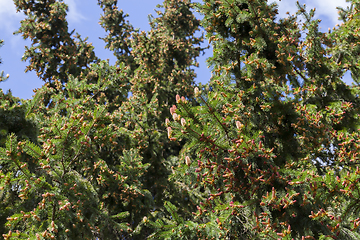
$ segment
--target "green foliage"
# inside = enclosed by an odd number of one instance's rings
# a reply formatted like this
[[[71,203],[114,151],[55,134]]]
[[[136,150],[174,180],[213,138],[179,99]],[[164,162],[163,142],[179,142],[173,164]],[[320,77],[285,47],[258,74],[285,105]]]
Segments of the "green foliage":
[[[5,237],[28,238],[42,237],[46,238],[73,239],[78,237],[92,239],[125,238],[142,239],[155,231],[143,223],[144,217],[151,219],[154,211],[165,212],[163,201],[178,198],[170,192],[176,188],[168,178],[182,145],[168,140],[164,120],[169,114],[167,108],[175,103],[169,97],[179,92],[190,96],[195,75],[191,67],[197,65],[195,59],[201,51],[199,45],[202,39],[193,36],[200,25],[190,10],[192,6],[189,2],[167,1],[160,17],[151,20],[152,29],[147,36],[137,33],[125,19],[126,15],[116,7],[117,1],[98,1],[105,14],[101,18],[101,24],[108,33],[104,40],[118,58],[117,66],[111,66],[106,62],[97,60],[90,45],[80,39],[76,41],[68,31],[66,17],[67,6],[60,1],[15,1],[18,10],[24,11],[27,16],[18,32],[32,40],[32,46],[26,50],[25,59],[30,59],[28,70],[35,70],[40,78],[47,82],[36,93],[33,99],[22,103],[26,121],[38,123],[39,133],[32,139],[10,138],[17,145],[16,160],[3,157],[11,174],[2,179],[4,202],[14,210],[3,215],[7,218]],[[153,56],[150,62],[146,48],[152,49]],[[16,183],[6,181],[18,176]],[[18,175],[19,165],[23,168],[23,174]]]
[[[214,48],[214,56],[208,60],[215,72],[211,82],[212,91],[204,95],[196,89],[197,103],[191,103],[181,96],[177,95],[177,105],[171,108],[173,122],[167,123],[170,140],[185,140],[184,155],[190,168],[195,168],[185,182],[208,193],[207,201],[197,213],[201,220],[194,218],[194,222],[200,225],[202,221],[210,223],[214,221],[208,214],[223,206],[231,210],[231,218],[225,222],[241,221],[243,225],[219,224],[217,230],[218,238],[248,239],[253,238],[267,239],[281,237],[285,239],[308,237],[323,239],[330,237],[357,238],[357,220],[353,218],[358,212],[357,203],[351,200],[357,198],[357,181],[350,178],[357,175],[356,165],[352,150],[357,148],[358,108],[359,104],[357,87],[348,87],[340,80],[347,68],[334,56],[340,56],[340,41],[350,42],[346,35],[340,33],[350,22],[328,34],[319,32],[317,20],[313,20],[314,11],[307,13],[303,6],[298,5],[300,11],[294,16],[275,22],[276,10],[274,5],[268,5],[263,1],[206,1],[201,8],[204,15],[203,25]],[[307,20],[300,26],[297,21],[297,15],[301,15]],[[339,40],[337,47],[332,41],[335,35]],[[198,159],[197,163],[189,163],[189,159]],[[355,3],[352,10],[356,13]],[[300,36],[306,36],[301,42]],[[355,230],[353,235],[347,233]]]
[[[11,230],[19,230],[19,234],[12,236],[20,239],[39,236],[49,237],[53,236],[58,239],[73,239],[81,236],[85,239],[97,236],[102,238],[112,236],[119,239],[125,234],[131,234],[131,226],[124,224],[131,222],[138,222],[142,215],[142,211],[147,211],[151,205],[152,197],[139,180],[149,166],[143,163],[137,150],[123,151],[121,147],[123,135],[121,115],[117,110],[109,114],[110,104],[103,104],[108,100],[95,96],[103,91],[104,84],[111,85],[112,78],[100,78],[94,83],[86,83],[86,78],[81,81],[70,76],[65,91],[59,82],[57,91],[46,85],[38,90],[34,99],[35,103],[30,103],[31,109],[28,115],[42,122],[37,142],[18,141],[14,135],[10,135],[6,143],[6,147],[1,150],[1,166],[7,166],[7,171],[1,174],[9,173],[2,176],[1,181],[5,193],[11,194],[10,189],[14,189],[15,197],[11,204],[15,210],[12,216],[8,217],[7,227]],[[46,95],[48,91],[52,91],[54,106],[47,108],[41,104],[41,97]],[[104,74],[96,67],[91,71],[97,71],[99,75]],[[92,95],[88,95],[87,90],[96,89]],[[46,108],[45,114],[40,113]]]
[[[0,94],[0,147],[14,149],[14,145],[7,141],[9,134],[13,140],[14,139],[29,140],[37,143],[37,137],[38,131],[36,122],[26,118],[26,109],[25,105],[27,101],[20,101],[20,99],[12,96],[10,91],[6,94],[4,94],[1,89]],[[16,211],[13,207],[14,198],[16,195],[16,188],[5,191],[4,186],[0,186],[0,190],[4,190],[0,194],[0,209],[2,210],[0,213],[0,233],[5,233],[5,228],[6,218],[14,213]],[[0,172],[9,179],[11,178],[13,172],[18,172],[18,166],[14,168],[14,165],[5,160],[6,152],[2,152],[2,156],[0,158]],[[32,163],[30,167],[35,167]]]
[[[99,93],[106,82],[102,80],[95,83],[96,86],[92,88],[93,83],[86,85],[86,80],[80,81],[71,77],[65,87],[69,97],[64,98],[65,90],[59,88],[53,96],[56,105],[46,109],[46,114],[38,115],[45,107],[41,105],[41,97],[49,91],[54,91],[46,85],[38,90],[34,99],[38,105],[30,102],[29,106],[33,106],[28,116],[35,116],[42,123],[39,133],[38,144],[26,140],[18,142],[14,135],[10,135],[6,144],[6,148],[2,148],[1,165],[6,167],[6,175],[2,176],[1,183],[5,191],[9,189],[17,189],[12,203],[15,210],[13,215],[9,216],[7,225],[10,230],[20,230],[19,235],[13,235],[20,239],[41,235],[61,239],[73,239],[79,236],[86,238],[113,236],[117,238],[121,237],[121,230],[130,235],[131,229],[121,221],[132,222],[138,218],[137,213],[141,212],[152,200],[151,195],[143,188],[139,180],[148,166],[141,163],[138,151],[123,151],[117,147],[121,142],[120,114],[116,112],[109,114],[108,109],[109,105],[104,105],[100,97],[96,98],[96,92],[91,96],[86,94],[88,89],[96,89]],[[141,205],[135,211],[131,210],[136,205]],[[131,211],[132,215],[124,213]]]
[[[179,237],[186,239],[192,239],[196,236],[195,233],[196,229],[194,223],[191,221],[184,221],[182,217],[177,214],[177,210],[175,206],[169,202],[165,202],[164,205],[167,211],[170,213],[173,220],[166,220],[165,224],[160,218],[155,222],[150,221],[146,219],[146,223],[153,226],[154,228],[158,228],[160,230],[155,233],[149,236],[149,239],[175,239]]]
[[[118,9],[116,0],[97,1],[104,13],[99,22],[108,34],[103,40],[119,61],[113,66],[96,58],[91,45],[68,32],[66,17],[67,6],[61,1],[44,1],[14,1],[18,10],[27,14],[18,32],[32,40],[32,46],[26,50],[24,59],[31,59],[27,70],[34,70],[46,83],[36,91],[33,99],[25,101],[0,92],[0,231],[5,239],[265,239],[359,239],[359,174],[358,157],[359,141],[359,91],[357,86],[348,86],[340,80],[349,69],[354,80],[358,83],[358,4],[352,1],[349,9],[340,9],[341,26],[326,33],[320,32],[313,10],[307,12],[304,6],[298,5],[298,12],[284,19],[277,19],[276,5],[260,0],[204,0],[202,4],[194,4],[187,0],[165,0],[156,12],[158,17],[149,16],[151,31],[139,33],[126,19],[127,15]],[[203,50],[200,46],[204,38],[196,36],[200,26],[205,28],[207,37],[213,48],[213,56],[207,60],[214,73],[208,85],[196,87],[194,83],[196,59]],[[204,16],[201,22],[192,14],[195,7]]]
[[[21,22],[21,26],[15,34],[22,34],[24,39],[30,39],[32,42],[31,47],[26,47],[22,61],[30,60],[30,65],[26,68],[25,72],[35,70],[39,78],[47,82],[51,82],[55,79],[63,83],[67,83],[68,73],[78,77],[91,63],[98,62],[93,50],[93,46],[82,39],[79,34],[72,36],[74,31],[68,33],[68,24],[66,20],[66,12],[68,8],[66,4],[61,1],[52,0],[40,1],[32,1],[14,0],[17,11],[21,11],[26,15],[26,19]]]
[[[153,28],[148,32],[134,33],[131,43],[132,53],[138,66],[130,82],[131,86],[130,91],[132,95],[122,106],[124,117],[128,121],[129,133],[133,139],[131,147],[138,149],[145,162],[151,164],[144,178],[144,184],[151,192],[155,201],[156,210],[164,209],[163,204],[165,200],[179,201],[178,198],[184,199],[183,193],[178,191],[168,178],[172,167],[177,164],[179,152],[183,144],[172,142],[168,139],[164,120],[171,116],[167,109],[175,103],[173,95],[180,92],[192,99],[195,74],[192,68],[197,66],[196,59],[202,50],[199,46],[203,38],[194,36],[199,27],[199,20],[196,19],[191,11],[193,5],[188,1],[176,1],[170,0],[164,2],[163,6],[157,6],[164,11],[157,10],[159,18],[151,18],[150,24]]]
[[[135,61],[135,57],[132,53],[131,44],[131,36],[135,31],[132,26],[129,22],[125,20],[128,14],[124,14],[123,10],[118,10],[117,4],[117,0],[98,0],[98,3],[102,9],[104,13],[100,19],[100,24],[108,34],[105,38],[102,38],[106,44],[105,47],[113,51],[118,60],[118,63],[124,63],[130,67],[131,74],[139,66]]]
[[[12,133],[16,134],[18,138],[23,139],[28,139],[32,141],[36,141],[37,133],[36,122],[26,118],[26,112],[27,108],[24,106],[30,101],[21,101],[19,98],[13,97],[10,91],[5,95],[0,89],[0,141],[0,146],[4,148],[6,140],[8,134]]]

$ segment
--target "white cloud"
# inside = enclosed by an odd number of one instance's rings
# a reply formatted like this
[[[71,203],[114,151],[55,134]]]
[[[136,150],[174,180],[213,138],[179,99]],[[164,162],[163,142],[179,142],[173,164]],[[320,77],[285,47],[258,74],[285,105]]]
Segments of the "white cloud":
[[[277,1],[273,1],[278,4],[279,16],[281,18],[283,18],[287,16],[286,12],[289,12],[291,14],[295,13],[297,10],[297,9],[296,5],[294,1],[287,1],[275,0]]]
[[[15,6],[12,0],[1,0],[0,3],[0,22],[1,22],[0,26],[0,30],[2,31],[6,31],[6,34],[12,34],[12,32],[16,31],[19,25],[19,21],[23,18],[23,14],[21,13],[17,13],[16,10]]]
[[[20,21],[24,19],[25,15],[20,12],[16,12],[16,9],[13,0],[0,0],[0,31],[2,31],[4,35],[0,38],[5,40],[5,44],[9,47],[8,43],[15,51],[17,46],[22,40],[21,35],[13,36],[13,32],[17,31],[20,26]],[[67,20],[71,22],[76,23],[82,20],[86,19],[78,10],[76,2],[79,3],[79,1],[73,0],[67,0],[63,1],[69,6],[69,12],[68,10]]]
[[[316,9],[315,13],[318,15],[315,16],[321,19],[325,16],[328,21],[327,25],[334,26],[341,21],[338,20],[338,16],[339,18],[337,6],[338,7],[340,6],[344,8],[350,5],[344,0],[329,0],[325,1],[321,0],[310,0],[312,1],[307,0],[306,2],[308,9],[315,8],[317,8]]]
[[[307,12],[311,9],[316,8],[315,14],[315,18],[323,19],[323,23],[320,25],[332,28],[341,21],[338,20],[338,11],[336,7],[340,6],[344,8],[350,4],[343,0],[325,0],[327,1],[321,0],[299,0],[299,4],[306,4]],[[296,6],[296,0],[291,1],[287,0],[278,0],[274,1],[279,5],[279,13],[280,17],[286,17],[286,12],[290,12],[290,15],[294,13],[298,10]]]
[[[74,0],[64,0],[64,1],[68,6],[68,10],[69,10],[67,14],[68,18],[67,16],[68,21],[79,22],[82,20],[86,20],[86,17],[80,13],[77,7],[76,1]],[[83,2],[82,4],[87,4]],[[79,2],[78,0],[77,2]]]
[[[5,44],[4,48],[8,48],[9,46],[12,50],[12,53],[16,54],[21,56],[21,52],[23,52],[23,48],[19,48],[19,44],[24,45],[21,43],[22,39],[21,35],[18,35],[14,36],[13,33],[19,29],[20,25],[20,21],[24,18],[24,14],[20,12],[16,12],[16,9],[13,0],[0,0],[0,31],[4,33],[1,37],[1,39],[5,40]]]
[[[0,2],[0,17],[3,19],[5,19],[5,17],[12,16],[14,16],[13,17],[17,15],[15,6],[13,2],[13,0],[3,0],[1,1]]]
[[[24,17],[23,13],[19,12],[16,12],[16,9],[13,0],[0,0],[0,30],[5,31],[3,30],[7,31],[7,33],[16,31],[19,26],[19,23]],[[78,22],[87,18],[84,15],[79,12],[76,2],[76,0],[65,0],[64,2],[69,6],[68,17],[67,19],[74,22]]]

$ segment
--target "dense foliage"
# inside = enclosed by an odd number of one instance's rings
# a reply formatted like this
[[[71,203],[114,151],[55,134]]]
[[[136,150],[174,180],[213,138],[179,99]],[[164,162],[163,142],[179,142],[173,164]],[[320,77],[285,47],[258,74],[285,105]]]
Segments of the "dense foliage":
[[[98,0],[103,13],[99,22],[108,34],[103,39],[118,60],[114,66],[97,58],[91,45],[68,29],[66,18],[67,5],[61,1],[52,0],[14,1],[17,9],[27,14],[18,32],[32,43],[25,51],[24,60],[29,60],[28,70],[35,71],[44,84],[30,100],[22,100],[0,91],[0,231],[4,239],[287,239],[360,239],[360,234],[359,131],[359,90],[357,85],[348,86],[341,79],[350,70],[354,83],[359,84],[359,3],[351,1],[351,8],[339,10],[343,25],[324,33],[319,31],[319,20],[314,19],[314,10],[308,11],[298,3],[298,12],[278,20],[276,5],[262,0],[206,0],[196,4],[186,0],[166,0],[158,6],[157,17],[149,17],[151,30],[147,32],[136,30],[126,19],[127,15],[117,7],[117,0]],[[208,84],[198,86],[194,83],[196,59],[204,50],[200,27],[204,29],[213,50],[213,56],[208,59],[213,75]],[[195,18],[195,9],[202,14],[202,21]]]

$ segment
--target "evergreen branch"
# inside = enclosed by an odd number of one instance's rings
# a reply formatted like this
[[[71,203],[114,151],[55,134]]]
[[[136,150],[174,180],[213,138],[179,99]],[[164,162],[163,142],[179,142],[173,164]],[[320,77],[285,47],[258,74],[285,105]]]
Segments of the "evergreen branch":
[[[336,65],[338,65],[341,61],[343,57],[343,54],[340,52],[338,57],[336,61]],[[330,78],[332,81],[335,75],[335,72],[334,71],[330,77]]]
[[[295,66],[294,64],[294,69],[299,76],[306,82],[310,82],[309,81]]]
[[[10,155],[11,159],[15,164],[21,173],[22,171],[24,175],[29,179],[30,179],[30,176],[22,170],[21,166],[20,166],[16,160],[16,158],[14,158],[12,152],[13,154],[13,142],[12,140],[16,141],[16,136],[15,136],[12,134],[11,134],[8,139],[8,140],[10,144],[9,143],[10,151]]]
[[[135,118],[133,120],[142,128],[144,132],[148,137],[149,144],[150,142],[151,136],[150,136],[148,131],[146,131],[145,127],[141,125],[139,121]],[[130,105],[135,109],[135,108],[131,102],[129,100]]]
[[[56,217],[55,219],[56,208],[55,201],[53,203],[52,216],[52,221],[55,221]]]
[[[180,105],[183,106],[184,110],[187,112],[191,119],[193,119],[195,123],[200,124],[202,123],[200,122],[199,121],[192,112],[189,111],[188,108],[184,107],[187,105],[183,104],[183,101],[180,101]]]
[[[75,155],[71,161],[68,165],[67,168],[68,168],[75,162],[79,155],[81,150],[82,150],[83,144],[81,144],[79,150],[78,148],[78,152]],[[87,138],[89,133],[90,133],[90,131],[93,127],[96,122],[97,119],[95,119],[92,124],[89,128],[87,133],[85,134],[84,138]],[[67,172],[66,169],[64,169],[63,177]],[[105,108],[104,108],[101,113],[102,114],[105,110]]]
[[[349,214],[349,210],[350,212],[352,208],[353,210],[354,205],[355,207],[357,203],[358,205],[359,201],[356,202],[356,200],[354,203],[347,207],[347,211],[346,209],[345,213],[341,214],[345,217]],[[359,208],[360,206],[356,207]]]
[[[266,34],[262,28],[261,27],[260,21],[258,16],[253,6],[251,1],[249,1],[248,4],[251,8],[252,11],[255,16],[255,19],[257,23],[256,24],[259,29],[260,29],[262,36],[266,36]]]
[[[75,121],[74,120],[72,124],[70,128],[69,126],[69,131],[67,133],[66,137],[64,141],[62,153],[61,159],[61,163],[63,168],[63,173],[62,178],[65,174],[66,172],[65,163],[64,165],[65,150],[67,141],[70,134],[70,130],[74,125]]]
[[[208,104],[203,98],[200,94],[200,97],[206,105],[208,107],[210,114],[212,114],[217,121],[222,127],[224,130],[228,140],[231,145],[230,137],[229,137],[227,128],[225,127],[214,113],[214,112],[210,106]]]
[[[41,147],[39,147],[34,144],[30,142],[26,141],[25,144],[26,144],[26,148],[30,150],[32,152],[40,157],[42,157],[42,155],[40,153],[33,149],[33,147],[38,148],[39,151],[41,151],[40,148]],[[30,153],[29,155],[31,155]],[[32,145],[34,146],[31,146]]]
[[[21,167],[16,160],[17,159],[12,157],[14,156],[11,156],[11,158],[17,167],[19,171],[21,171],[29,180],[30,178],[30,176],[26,173],[25,173]]]
[[[259,28],[263,36],[267,36],[266,35],[262,28],[261,27],[260,20],[259,22],[259,17],[258,17],[254,8],[251,2],[249,2],[250,7],[251,7],[256,19],[258,28]],[[306,82],[308,82],[308,80],[296,67],[294,63],[294,68],[293,68],[300,77]],[[288,35],[290,34],[288,30],[286,28],[285,30],[286,34]],[[295,46],[296,47],[297,47],[294,42],[291,44]]]
[[[36,103],[40,97],[39,98],[40,94],[40,92],[38,95],[37,93],[32,101],[34,101],[34,104],[29,108],[31,109],[28,109],[26,113],[25,118],[27,118],[30,113],[34,107],[35,107]]]
[[[237,54],[237,59],[239,66],[239,75],[238,79],[241,79],[242,78],[241,65],[241,53],[239,50],[238,56]],[[241,43],[240,39],[235,40],[238,41],[238,45],[240,45],[239,48],[240,49],[242,48],[242,41]],[[239,88],[240,88],[240,85],[239,81],[236,81],[236,87]]]
[[[30,156],[34,157],[33,155],[29,154],[30,153],[26,151],[30,151],[35,154],[41,159],[43,155],[38,152],[32,148],[38,148],[38,146],[36,146],[36,145],[32,143],[27,141],[26,144],[26,150],[25,150]],[[57,174],[60,179],[62,177],[54,170],[56,169],[51,166],[50,167],[53,171],[54,172]],[[42,170],[41,166],[40,168],[35,169],[37,170]],[[37,150],[41,151],[40,148]]]
[[[198,135],[199,139],[198,137],[199,142],[201,137],[202,138],[201,134],[200,134],[191,128],[186,127],[187,131],[189,129],[190,130],[194,133]],[[227,150],[220,146],[215,143],[215,141],[210,143],[214,145],[212,146],[214,146],[224,151],[228,151]]]

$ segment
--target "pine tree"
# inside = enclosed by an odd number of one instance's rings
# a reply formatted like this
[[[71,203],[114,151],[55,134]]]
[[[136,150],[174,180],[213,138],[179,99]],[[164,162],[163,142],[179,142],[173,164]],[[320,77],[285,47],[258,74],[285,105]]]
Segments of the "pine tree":
[[[116,0],[97,1],[104,13],[99,22],[108,34],[103,40],[119,61],[113,66],[96,58],[92,46],[68,31],[66,19],[67,6],[61,1],[48,0],[44,1],[15,1],[18,10],[27,15],[19,31],[24,37],[32,39],[32,46],[26,50],[25,59],[31,59],[27,70],[34,70],[45,83],[30,100],[22,100],[0,91],[0,231],[5,239],[277,239],[360,239],[358,163],[359,93],[358,86],[348,86],[340,80],[349,69],[355,82],[359,82],[358,59],[358,33],[359,5],[353,1],[350,8],[340,10],[341,26],[326,33],[319,32],[319,20],[314,19],[314,10],[308,11],[298,3],[298,12],[278,21],[276,5],[262,0],[206,0],[196,6],[203,15],[202,25],[214,51],[209,63],[214,73],[208,86],[198,87],[194,85],[196,59],[203,50],[200,46],[203,37],[196,37],[200,22],[192,14],[196,5],[187,0],[166,0],[158,8],[157,17],[150,16],[150,32],[135,31],[123,11],[118,10]],[[300,24],[300,15],[305,21]]]
[[[356,200],[358,182],[354,179],[358,171],[354,154],[357,147],[358,109],[358,88],[348,86],[340,80],[348,68],[357,73],[356,60],[351,56],[356,56],[358,49],[354,48],[357,37],[354,22],[357,18],[357,3],[352,3],[352,9],[343,12],[344,23],[340,28],[328,33],[321,33],[318,28],[319,20],[313,19],[314,10],[307,12],[303,6],[298,5],[299,10],[295,15],[275,21],[277,10],[274,4],[269,5],[264,1],[217,1],[207,0],[202,7],[204,17],[203,24],[214,49],[213,57],[209,61],[213,68],[212,91],[206,95],[196,88],[198,104],[194,106],[179,95],[177,105],[171,108],[173,119],[168,128],[170,139],[186,139],[188,165],[184,165],[177,170],[181,175],[185,172],[190,176],[183,178],[185,186],[191,184],[195,187],[203,187],[208,196],[205,202],[198,202],[198,210],[190,224],[176,219],[170,221],[178,231],[172,232],[159,231],[164,238],[172,236],[190,237],[182,230],[185,223],[197,232],[197,237],[228,239],[312,238],[321,239],[328,237],[345,239],[359,237],[357,231],[358,221],[355,217],[358,212]],[[300,14],[306,21],[301,26],[297,19]]]
[[[30,39],[32,43],[30,47],[26,47],[25,53],[23,57],[23,61],[30,60],[30,64],[26,68],[25,72],[34,70],[39,78],[46,82],[52,82],[54,79],[59,80],[63,83],[67,83],[68,73],[76,77],[93,63],[98,62],[93,50],[93,46],[85,41],[88,39],[82,39],[79,34],[73,35],[74,31],[69,32],[68,28],[68,24],[66,20],[66,12],[69,8],[64,2],[55,0],[35,1],[14,0],[17,11],[22,11],[26,16],[25,20],[21,20],[21,26],[15,34],[22,34],[24,39]]]
[[[33,100],[21,102],[26,112],[26,119],[36,123],[39,132],[35,139],[21,139],[14,135],[9,135],[1,151],[1,166],[8,164],[9,171],[3,173],[1,185],[5,194],[4,204],[12,204],[14,211],[8,213],[5,238],[53,237],[61,239],[90,238],[142,239],[155,230],[143,226],[148,218],[158,217],[164,210],[163,199],[175,199],[181,192],[172,195],[167,177],[182,145],[169,142],[164,124],[165,117],[169,117],[168,107],[175,103],[170,97],[176,93],[191,95],[195,74],[191,66],[196,66],[195,58],[199,55],[201,38],[193,37],[199,23],[191,13],[191,4],[186,1],[165,1],[165,12],[151,21],[152,29],[148,35],[133,31],[131,25],[124,20],[125,16],[116,6],[116,1],[98,1],[105,12],[100,24],[110,33],[104,40],[119,59],[114,67],[105,62],[96,60],[91,47],[84,42],[86,51],[69,47],[68,56],[77,56],[79,65],[64,60],[65,64],[49,57],[62,53],[64,40],[72,37],[67,31],[66,6],[62,2],[50,1],[18,2],[17,8],[26,11],[28,17],[23,23],[19,32],[34,39],[32,49],[29,53],[30,63],[29,70],[34,70],[47,84],[37,90]],[[53,19],[56,14],[58,21],[48,23],[44,16]],[[52,33],[43,28],[47,23],[51,25]],[[150,58],[145,45],[155,54]],[[12,188],[15,199],[6,196],[11,193]],[[90,61],[82,63],[81,58],[86,58]],[[36,63],[41,63],[41,67],[32,67]],[[50,55],[42,54],[47,52],[50,45]],[[130,90],[133,97],[127,98]],[[150,213],[155,209],[157,213]],[[58,43],[52,42],[60,39]]]
[[[176,198],[171,191],[176,191],[176,187],[169,187],[170,183],[167,179],[173,165],[176,164],[176,160],[182,144],[169,142],[164,124],[165,117],[171,117],[167,109],[176,102],[172,99],[173,94],[180,93],[190,97],[192,93],[195,75],[191,66],[197,66],[195,59],[201,52],[200,44],[202,37],[194,37],[200,22],[194,17],[191,11],[192,5],[189,1],[165,1],[163,6],[157,6],[163,8],[164,12],[159,9],[157,18],[150,17],[150,24],[152,29],[148,33],[135,31],[129,22],[125,21],[126,15],[117,6],[117,1],[98,1],[104,12],[100,22],[108,34],[104,39],[107,48],[113,51],[118,60],[116,64],[125,63],[128,68],[130,98],[122,104],[121,109],[126,122],[124,127],[128,129],[128,137],[132,140],[128,148],[138,149],[145,163],[151,163],[144,177],[144,186],[150,190],[154,198],[154,208],[157,214],[162,214],[164,209],[163,202],[168,198]],[[144,227],[138,234],[139,239],[143,238],[153,230]],[[134,222],[132,226],[136,226],[139,222]]]
[[[26,110],[25,106],[21,104],[21,100],[13,96],[10,90],[5,94],[1,89],[0,92],[0,147],[5,147],[6,140],[8,134],[15,134],[19,139],[24,140],[30,140],[36,142],[37,136],[37,131],[36,124],[32,121],[26,118]],[[1,200],[0,205],[1,212],[0,215],[0,233],[5,233],[5,228],[6,218],[14,213],[14,208],[13,203],[16,195],[16,191],[11,190],[5,194],[3,192],[0,197]],[[5,174],[9,173],[10,169],[9,164],[5,163],[2,163],[0,169],[1,173]],[[0,77],[0,82],[5,80],[10,76],[4,76],[4,72],[2,70]],[[4,43],[1,39],[0,46]]]
[[[2,236],[6,238],[28,239],[40,237],[62,239],[93,239],[97,237],[101,239],[113,238],[118,239],[125,239],[133,230],[128,224],[137,221],[141,211],[148,212],[152,198],[151,194],[143,186],[140,180],[149,165],[143,164],[139,153],[135,150],[126,151],[121,146],[126,140],[126,135],[121,125],[121,114],[118,110],[110,114],[105,103],[109,100],[100,93],[108,86],[111,79],[100,77],[96,83],[87,83],[85,79],[78,79],[70,76],[64,90],[60,81],[55,82],[57,89],[47,84],[37,91],[33,99],[23,103],[27,110],[27,118],[39,123],[39,134],[36,142],[28,140],[21,140],[13,134],[8,135],[5,147],[1,148],[0,152],[1,166],[7,166],[5,171],[1,170],[1,188],[5,194],[2,202],[10,204],[14,208],[12,215],[8,216],[6,226],[9,231]],[[41,98],[48,95],[48,91],[57,104],[51,108],[44,106]],[[100,69],[96,70],[94,65],[91,70],[96,71],[98,75],[104,74]],[[86,93],[89,89],[94,91],[94,95],[90,96]],[[120,71],[119,78],[125,73]],[[16,196],[10,197],[11,192]]]
[[[196,58],[202,50],[200,46],[203,37],[194,37],[199,27],[199,22],[192,13],[193,4],[188,1],[167,0],[157,8],[158,18],[151,18],[150,24],[152,28],[149,32],[134,33],[131,44],[132,54],[138,67],[134,73],[131,83],[130,91],[132,95],[122,106],[123,112],[130,130],[129,134],[133,139],[131,147],[138,149],[145,162],[151,164],[144,177],[144,186],[151,191],[155,202],[156,217],[160,216],[165,213],[164,204],[165,200],[173,199],[176,204],[184,209],[184,215],[190,215],[189,209],[195,208],[187,199],[187,193],[180,191],[168,178],[172,167],[178,165],[178,156],[183,144],[169,141],[164,120],[172,115],[167,109],[176,103],[172,96],[176,94],[186,95],[190,102],[193,97],[193,89],[195,74],[193,68],[197,66]],[[139,235],[141,240],[145,235]]]
[[[131,42],[131,38],[135,31],[133,27],[129,22],[124,19],[129,16],[122,11],[123,10],[118,10],[117,4],[118,0],[98,0],[98,3],[102,9],[104,13],[100,19],[100,24],[108,34],[105,38],[102,38],[106,44],[105,47],[112,51],[117,59],[117,64],[121,63],[125,63],[129,68],[131,75],[138,66],[135,61],[132,52]]]

